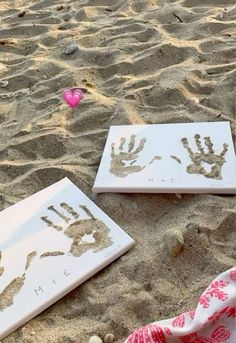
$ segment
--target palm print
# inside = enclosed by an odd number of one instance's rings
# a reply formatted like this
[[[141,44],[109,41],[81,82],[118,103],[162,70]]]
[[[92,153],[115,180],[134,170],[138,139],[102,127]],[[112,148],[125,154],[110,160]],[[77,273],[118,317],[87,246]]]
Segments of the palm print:
[[[124,151],[124,146],[126,142],[126,137],[121,137],[119,146],[118,147],[118,152],[115,152],[115,143],[112,143],[111,148],[111,163],[110,172],[115,175],[119,177],[125,177],[133,173],[137,173],[143,170],[147,165],[142,166],[137,164],[136,163],[140,153],[144,148],[146,142],[146,138],[142,138],[138,145],[136,149],[135,147],[136,139],[136,135],[132,134],[128,143],[128,147],[127,151]],[[150,164],[156,160],[162,159],[160,156],[156,156],[148,163]]]
[[[184,147],[188,152],[190,158],[192,162],[186,169],[188,173],[193,174],[201,174],[207,178],[211,178],[220,180],[222,179],[221,172],[222,167],[225,162],[224,156],[227,154],[228,146],[225,142],[223,145],[222,151],[217,155],[213,149],[213,144],[210,137],[204,137],[205,144],[205,148],[202,146],[201,137],[199,134],[195,134],[194,138],[197,146],[197,151],[193,152],[186,137],[181,140]],[[207,171],[203,164],[207,165],[211,168],[210,171]]]

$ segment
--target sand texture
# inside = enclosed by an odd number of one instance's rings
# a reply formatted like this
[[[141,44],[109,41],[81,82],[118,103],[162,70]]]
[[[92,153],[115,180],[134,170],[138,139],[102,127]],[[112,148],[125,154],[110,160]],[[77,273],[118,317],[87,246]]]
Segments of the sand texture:
[[[203,195],[181,195],[104,194],[96,196],[91,191],[110,125],[128,124],[189,122],[230,120],[234,137],[235,133],[236,35],[236,0],[48,0],[0,0],[0,209],[3,209],[67,176],[115,221],[136,240],[135,248],[40,315],[2,341],[4,343],[86,343],[91,335],[115,334],[115,342],[122,343],[129,332],[138,326],[169,317],[194,308],[198,297],[211,280],[221,272],[236,264],[235,198],[231,196]],[[63,102],[61,94],[66,87],[83,87],[85,92],[85,98],[80,105],[72,110]],[[178,234],[163,244],[166,230],[183,231],[184,243],[182,248],[177,250],[172,245]]]

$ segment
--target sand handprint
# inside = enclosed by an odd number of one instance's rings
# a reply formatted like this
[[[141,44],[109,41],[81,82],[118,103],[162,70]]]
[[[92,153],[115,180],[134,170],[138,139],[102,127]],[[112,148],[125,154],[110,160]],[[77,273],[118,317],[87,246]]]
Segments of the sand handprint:
[[[214,151],[212,142],[210,137],[204,137],[205,147],[202,146],[201,137],[199,134],[195,134],[194,138],[197,146],[197,151],[193,152],[186,137],[181,139],[184,147],[188,152],[190,158],[192,162],[191,164],[187,166],[186,171],[191,174],[200,174],[208,178],[222,180],[221,170],[224,163],[226,162],[224,157],[228,150],[228,146],[225,142],[223,145],[222,151],[218,154]]]
[[[126,151],[124,151],[124,146],[126,142],[126,137],[121,137],[117,152],[115,152],[115,143],[112,143],[111,148],[111,163],[110,172],[118,177],[125,177],[133,173],[137,173],[143,170],[147,165],[139,165],[136,160],[139,158],[140,154],[143,150],[146,142],[146,138],[142,138],[138,145],[135,149],[136,139],[136,135],[132,134],[128,143],[128,147]],[[150,164],[156,160],[162,159],[160,156],[156,156],[147,164]]]
[[[66,210],[75,220],[65,229],[61,226],[56,225],[56,224],[49,220],[50,219],[46,216],[40,218],[50,227],[58,231],[62,231],[64,235],[72,240],[71,246],[69,251],[73,256],[77,257],[90,250],[98,251],[107,247],[111,245],[112,241],[109,235],[109,228],[100,220],[94,217],[90,210],[84,205],[79,205],[80,209],[82,209],[90,219],[82,219],[78,220],[80,214],[73,209],[72,207],[65,203],[61,203],[60,206]],[[67,223],[72,219],[66,216],[58,210],[53,206],[49,206],[48,209],[54,212]],[[54,256],[60,255],[59,251],[54,252],[50,252],[50,256]],[[91,237],[91,241],[86,241],[85,237]],[[48,252],[46,256],[49,256]]]
[[[59,225],[52,221],[47,215],[40,218],[49,228],[71,240],[69,248],[65,250],[62,248],[61,243],[55,244],[52,250],[40,249],[40,252],[30,250],[21,256],[25,262],[25,267],[23,272],[19,275],[16,274],[14,278],[8,283],[0,293],[0,312],[13,305],[16,295],[21,291],[27,277],[27,271],[30,267],[34,259],[35,260],[44,259],[50,257],[55,257],[67,254],[70,254],[75,257],[78,257],[90,250],[97,252],[110,246],[113,242],[109,234],[110,230],[101,220],[97,219],[85,205],[79,205],[80,210],[85,213],[88,218],[83,219],[79,219],[80,215],[73,207],[64,202],[61,202],[60,207],[66,211],[66,214],[59,209],[52,205],[47,208],[48,212],[55,215],[64,221]],[[0,280],[6,271],[2,263],[2,253],[0,250]]]

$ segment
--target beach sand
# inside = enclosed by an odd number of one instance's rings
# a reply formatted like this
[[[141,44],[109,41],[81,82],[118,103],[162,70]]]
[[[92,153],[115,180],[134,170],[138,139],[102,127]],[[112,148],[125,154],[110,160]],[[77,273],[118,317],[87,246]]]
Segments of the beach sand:
[[[61,2],[57,0],[0,1],[0,208],[3,209],[67,176],[136,241],[136,245],[131,251],[109,266],[44,312],[2,341],[6,343],[48,343],[87,343],[90,336],[96,334],[102,337],[108,333],[114,333],[115,342],[121,343],[134,328],[158,320],[171,317],[195,307],[198,297],[212,279],[225,270],[236,264],[235,198],[231,196],[205,195],[176,195],[108,194],[94,195],[91,191],[110,125],[168,123],[203,121],[231,121],[234,139],[236,63],[235,43],[236,33],[236,11],[235,0],[73,0]],[[184,230],[189,223],[185,238],[184,247],[177,257],[171,257],[167,251],[161,249],[162,235],[168,229]],[[80,105],[72,110],[62,101],[61,92],[68,87],[82,87],[85,91],[85,98]],[[65,55],[65,49],[73,43],[79,47],[73,54]]]

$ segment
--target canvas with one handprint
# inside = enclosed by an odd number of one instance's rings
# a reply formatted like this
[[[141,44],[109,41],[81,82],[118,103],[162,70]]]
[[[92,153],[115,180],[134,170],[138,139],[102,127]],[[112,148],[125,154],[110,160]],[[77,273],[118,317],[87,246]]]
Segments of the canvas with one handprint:
[[[66,178],[7,209],[0,213],[1,223],[0,248],[0,340],[13,331],[28,320],[46,308],[74,288],[83,282],[131,248],[135,242],[126,233],[107,216],[70,181]]]
[[[94,192],[141,192],[159,193],[163,192],[174,193],[199,193],[205,192],[230,194],[236,191],[236,160],[231,131],[229,122],[207,122],[205,123],[190,123],[111,126],[93,189]]]

